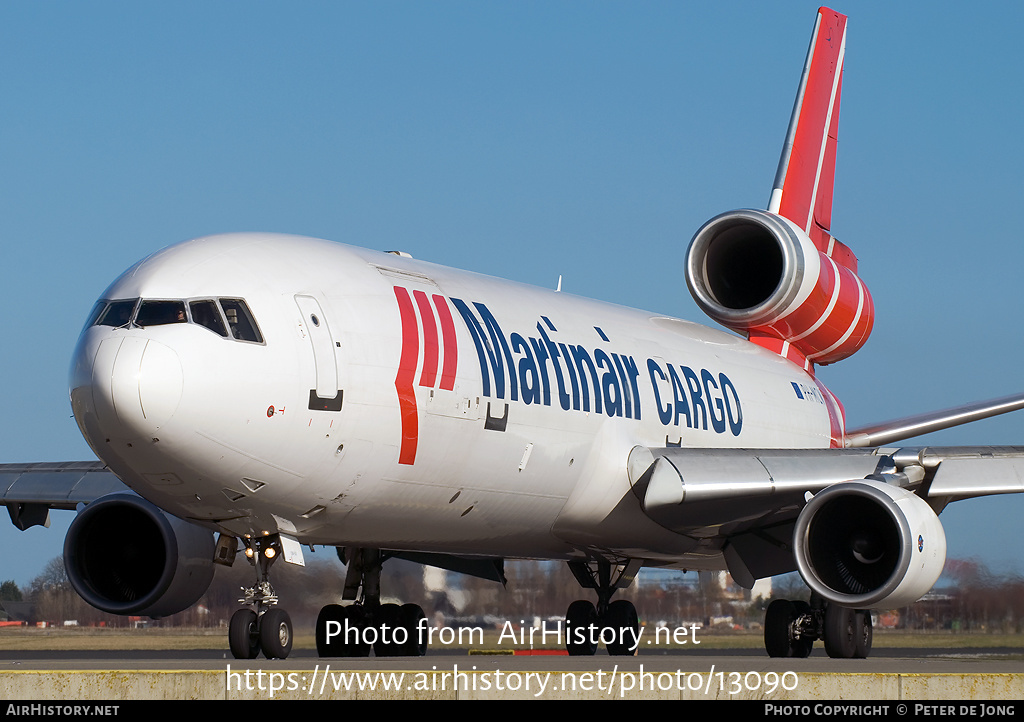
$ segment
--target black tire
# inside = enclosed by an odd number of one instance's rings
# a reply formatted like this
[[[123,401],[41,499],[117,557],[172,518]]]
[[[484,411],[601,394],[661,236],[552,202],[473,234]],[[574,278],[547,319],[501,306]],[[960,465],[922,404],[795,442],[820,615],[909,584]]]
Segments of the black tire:
[[[323,607],[318,615],[315,632],[317,651],[319,657],[341,657],[346,656],[344,633],[346,615],[344,606],[336,604],[331,604]],[[333,627],[329,630],[328,629],[328,622],[334,622],[340,625],[340,630]],[[332,631],[332,638],[328,641],[327,636],[328,631]]]
[[[857,625],[856,612],[852,609],[830,603],[826,609],[824,626],[825,648],[830,658],[852,658],[856,652],[857,634]]]
[[[638,635],[640,626],[638,616],[634,605],[629,600],[617,600],[609,605],[607,618],[603,627],[614,630],[614,641],[606,645],[609,654],[616,656],[634,656],[638,651],[638,647],[633,646]]]
[[[256,613],[249,609],[239,609],[232,615],[229,625],[229,647],[235,659],[254,659],[259,655],[260,647]]]
[[[783,599],[776,599],[771,602],[766,610],[764,626],[764,641],[766,650],[771,658],[785,658],[793,656],[793,648],[790,628],[797,615],[795,606],[791,601]]]
[[[375,616],[373,625],[377,633],[377,639],[373,644],[374,653],[378,657],[386,657],[397,656],[401,654],[401,646],[394,641],[395,632],[399,625],[399,605],[392,603],[380,605]]]
[[[566,614],[566,647],[570,656],[591,656],[597,653],[597,640],[593,638],[598,630],[598,618],[596,609],[592,602],[584,600],[577,600],[570,605]]]
[[[345,607],[349,626],[358,630],[357,642],[353,644],[346,644],[346,656],[357,657],[369,657],[372,649],[372,644],[366,642],[365,630],[372,619],[366,608],[360,605],[351,605]]]
[[[809,657],[812,651],[815,638],[804,635],[801,635],[798,640],[791,633],[791,656],[797,658],[805,658]],[[813,614],[811,607],[808,603],[801,600],[794,600],[793,603],[797,620],[801,616]]]
[[[870,610],[857,610],[855,614],[856,619],[855,626],[856,637],[853,658],[864,659],[870,655],[873,639],[873,627]]]
[[[408,633],[408,640],[405,645],[401,646],[400,655],[419,657],[425,655],[428,645],[428,632],[425,625],[420,624],[420,620],[426,619],[425,613],[419,605],[409,603],[401,606],[398,617],[399,623]]]
[[[263,615],[259,623],[260,631],[260,646],[266,658],[271,659],[286,659],[291,652],[293,640],[293,630],[290,618],[286,611],[277,607],[273,607]]]

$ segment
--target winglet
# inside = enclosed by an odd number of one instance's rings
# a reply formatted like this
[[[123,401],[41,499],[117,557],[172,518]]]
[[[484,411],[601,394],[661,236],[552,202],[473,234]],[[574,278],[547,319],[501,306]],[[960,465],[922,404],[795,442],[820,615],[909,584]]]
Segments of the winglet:
[[[789,219],[804,229],[820,251],[831,257],[833,240],[830,233],[837,136],[843,64],[845,49],[847,17],[823,6],[818,14],[773,188],[768,210]],[[848,266],[837,256],[836,261]],[[851,267],[856,268],[854,257]]]

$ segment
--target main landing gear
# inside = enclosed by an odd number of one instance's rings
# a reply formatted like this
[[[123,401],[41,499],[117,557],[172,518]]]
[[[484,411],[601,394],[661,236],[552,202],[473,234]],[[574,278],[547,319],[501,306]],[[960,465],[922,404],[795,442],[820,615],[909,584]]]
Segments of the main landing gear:
[[[641,566],[640,560],[630,560],[626,563],[613,566],[609,561],[601,560],[596,562],[569,562],[570,569],[582,587],[596,590],[598,594],[597,606],[586,600],[577,600],[570,605],[566,613],[566,647],[569,654],[576,656],[594,655],[600,643],[604,643],[610,655],[634,655],[637,650],[640,626],[637,613],[633,604],[627,600],[611,601],[611,597],[617,589],[629,587]]]
[[[770,657],[806,657],[810,655],[815,640],[823,639],[826,651],[831,658],[865,658],[869,656],[873,635],[870,610],[856,610],[829,603],[816,594],[812,594],[811,603],[778,599],[771,602],[766,612],[764,630],[765,647]]]
[[[367,657],[372,649],[376,656],[422,656],[426,653],[428,632],[424,610],[417,604],[380,603],[380,577],[383,563],[386,559],[379,549],[363,548],[338,548],[338,554],[347,569],[343,600],[356,600],[358,591],[362,588],[361,598],[354,604],[346,606],[331,604],[322,608],[318,616],[316,628],[317,653],[321,657]]]
[[[285,659],[291,651],[293,639],[293,627],[288,613],[277,606],[278,598],[269,582],[269,568],[282,552],[280,538],[275,535],[244,540],[246,558],[257,568],[257,583],[252,587],[243,589],[244,596],[239,601],[251,607],[237,610],[231,618],[229,628],[229,645],[235,659],[255,659],[261,651],[269,659]]]

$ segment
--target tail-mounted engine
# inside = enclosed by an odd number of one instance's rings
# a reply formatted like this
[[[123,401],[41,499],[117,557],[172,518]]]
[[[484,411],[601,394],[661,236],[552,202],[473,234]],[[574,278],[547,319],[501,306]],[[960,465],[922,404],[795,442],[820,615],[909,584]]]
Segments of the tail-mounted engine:
[[[109,613],[161,617],[182,611],[196,602],[209,587],[214,574],[213,559],[215,546],[212,532],[166,514],[154,505],[132,493],[116,493],[105,496],[90,504],[76,516],[67,533],[64,548],[65,569],[75,590],[92,606]]]
[[[856,274],[856,259],[843,244],[833,240],[826,252],[820,251],[803,231],[787,218],[764,211],[748,209],[728,212],[711,219],[698,230],[689,246],[686,277],[690,291],[699,306],[714,320],[731,329],[747,334],[751,341],[778,353],[809,369],[812,363],[827,364],[842,360],[865,344],[873,325],[874,310],[870,294]]]
[[[871,480],[835,484],[816,494],[799,514],[794,533],[795,557],[801,575],[810,588],[829,601],[848,608],[896,608],[912,603],[928,592],[942,573],[946,550],[945,535],[938,517],[924,500],[906,489]]]

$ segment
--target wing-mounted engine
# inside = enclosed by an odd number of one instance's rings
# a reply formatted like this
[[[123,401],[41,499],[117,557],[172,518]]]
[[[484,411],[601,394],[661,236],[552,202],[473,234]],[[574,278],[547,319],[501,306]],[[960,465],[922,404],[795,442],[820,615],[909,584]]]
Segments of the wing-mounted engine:
[[[909,490],[872,480],[862,480],[833,485],[815,495],[798,516],[793,538],[798,569],[809,587],[829,601],[850,608],[895,608],[912,603],[928,592],[942,573],[946,550],[945,535],[938,517],[924,500]]]
[[[867,340],[873,325],[874,310],[870,293],[856,274],[856,258],[841,244],[833,240],[827,252],[820,251],[806,233],[789,219],[766,211],[749,209],[726,212],[708,221],[696,233],[688,250],[686,280],[694,299],[709,316],[726,327],[747,335],[753,341],[809,369],[812,363],[829,364],[843,359],[857,351]]]
[[[722,552],[735,581],[750,588],[757,579],[798,570],[809,587],[827,601],[852,609],[891,608],[911,603],[927,593],[941,574],[946,554],[945,534],[937,515],[927,501],[906,487],[921,484],[930,472],[930,498],[939,504],[966,491],[973,482],[959,483],[965,476],[976,477],[978,456],[962,449],[717,449],[653,448],[637,446],[631,450],[626,464],[630,483],[646,515],[668,529],[694,537],[718,536],[726,541]],[[1005,477],[988,480],[993,487],[1020,489],[1021,448],[987,449],[990,473],[999,473],[1000,467],[991,465],[998,457]]]
[[[110,613],[162,617],[182,611],[196,602],[209,587],[214,575],[213,559],[215,546],[212,532],[166,514],[153,504],[130,492],[107,495],[90,504],[78,514],[68,530],[64,548],[64,562],[69,579],[78,593],[92,606]]]

